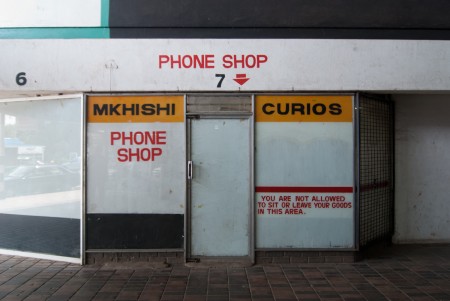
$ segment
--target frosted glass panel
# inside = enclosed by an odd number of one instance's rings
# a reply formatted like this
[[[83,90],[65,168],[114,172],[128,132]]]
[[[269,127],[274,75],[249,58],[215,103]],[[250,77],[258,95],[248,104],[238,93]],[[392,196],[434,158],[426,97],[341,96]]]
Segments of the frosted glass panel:
[[[294,248],[326,249],[331,248],[354,248],[354,217],[355,212],[354,191],[354,135],[352,118],[353,114],[352,98],[348,96],[308,96],[285,95],[257,97],[256,102],[255,147],[255,172],[256,247],[261,249]]]
[[[191,236],[191,255],[208,256],[247,256],[249,252],[249,205],[250,191],[249,120],[245,119],[200,119],[191,121],[191,156],[193,163],[193,178],[191,184]]]

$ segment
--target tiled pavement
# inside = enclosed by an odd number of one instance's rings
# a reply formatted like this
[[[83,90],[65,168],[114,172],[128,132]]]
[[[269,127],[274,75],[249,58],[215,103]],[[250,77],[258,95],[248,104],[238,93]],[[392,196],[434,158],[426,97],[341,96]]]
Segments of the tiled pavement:
[[[119,266],[81,266],[58,262],[0,255],[0,299],[5,300],[183,300],[355,300],[450,300],[450,245],[429,246],[396,246],[378,251],[372,257],[356,263],[324,264],[283,264],[257,265],[249,268],[223,267],[213,267],[209,268],[177,266],[162,268]]]

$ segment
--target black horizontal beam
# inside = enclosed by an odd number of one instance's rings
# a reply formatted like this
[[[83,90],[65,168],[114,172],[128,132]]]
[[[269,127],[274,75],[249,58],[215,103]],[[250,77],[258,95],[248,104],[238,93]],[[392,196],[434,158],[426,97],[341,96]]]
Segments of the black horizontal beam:
[[[227,39],[244,39],[248,38],[255,39],[383,39],[406,40],[450,40],[450,29],[446,30],[431,30],[417,29],[413,30],[401,29],[336,29],[326,28],[322,29],[304,28],[111,28],[110,31],[111,38],[132,38],[136,39],[143,38],[166,38],[191,39],[200,38]]]
[[[117,0],[110,0],[110,27],[142,27],[171,28],[175,27],[202,28],[340,28],[405,29],[450,29],[450,1],[446,0],[345,0],[225,0],[221,1],[207,0],[135,0],[131,1]]]

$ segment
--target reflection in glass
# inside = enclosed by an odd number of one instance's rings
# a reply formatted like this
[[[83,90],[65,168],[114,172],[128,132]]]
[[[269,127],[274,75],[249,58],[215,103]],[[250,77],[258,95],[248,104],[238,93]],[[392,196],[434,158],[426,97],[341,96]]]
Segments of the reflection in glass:
[[[9,249],[74,257],[80,257],[80,246],[79,242],[81,197],[81,135],[82,119],[80,98],[63,98],[58,99],[0,102],[0,249]]]
[[[5,193],[6,197],[22,195],[46,193],[79,189],[80,177],[77,173],[69,170],[62,166],[40,164],[42,165],[21,165],[12,170],[12,172],[6,175],[4,183],[5,185]]]

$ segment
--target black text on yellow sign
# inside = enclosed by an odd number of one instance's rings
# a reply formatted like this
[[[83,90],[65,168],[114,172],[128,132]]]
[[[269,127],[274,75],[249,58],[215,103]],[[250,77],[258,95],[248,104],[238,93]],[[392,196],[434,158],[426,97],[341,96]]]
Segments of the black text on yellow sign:
[[[184,96],[90,96],[88,99],[88,122],[95,123],[136,123],[159,122],[184,122]]]
[[[298,96],[281,95],[283,96],[257,96],[255,104],[255,113],[257,122],[352,122],[353,116],[353,96],[310,96],[304,95]]]

